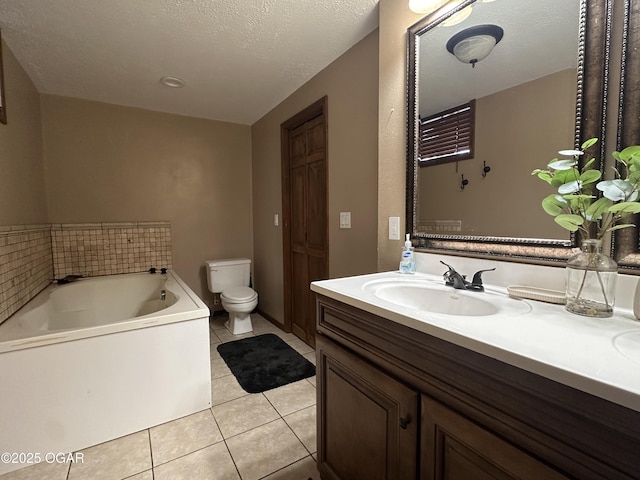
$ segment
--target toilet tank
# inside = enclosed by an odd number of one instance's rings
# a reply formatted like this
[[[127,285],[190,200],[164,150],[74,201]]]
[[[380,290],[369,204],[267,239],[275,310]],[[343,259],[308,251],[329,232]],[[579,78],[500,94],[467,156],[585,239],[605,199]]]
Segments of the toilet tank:
[[[229,287],[244,286],[249,286],[250,280],[250,260],[246,258],[235,258],[231,259],[212,260],[206,262],[207,272],[207,279],[209,291],[213,293],[219,293]]]

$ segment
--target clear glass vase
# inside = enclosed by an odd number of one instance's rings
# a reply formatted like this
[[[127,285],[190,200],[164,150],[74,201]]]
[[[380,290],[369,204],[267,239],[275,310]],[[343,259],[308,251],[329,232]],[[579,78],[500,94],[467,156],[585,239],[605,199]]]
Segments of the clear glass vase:
[[[612,316],[615,300],[615,291],[617,276],[617,262],[602,253],[602,240],[588,239],[582,241],[581,247],[582,251],[569,259],[566,266],[566,310],[572,313],[592,317],[606,318]]]

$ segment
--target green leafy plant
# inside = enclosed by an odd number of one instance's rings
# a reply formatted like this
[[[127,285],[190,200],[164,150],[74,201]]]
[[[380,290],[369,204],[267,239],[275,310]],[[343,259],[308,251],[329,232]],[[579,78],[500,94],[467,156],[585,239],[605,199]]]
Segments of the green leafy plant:
[[[547,165],[547,169],[536,169],[531,173],[550,185],[558,191],[542,199],[542,208],[562,227],[572,232],[581,231],[583,238],[595,238],[600,240],[610,231],[635,226],[629,223],[617,223],[626,215],[640,212],[640,146],[630,146],[619,152],[613,152],[612,157],[623,166],[624,176],[614,167],[615,179],[603,181],[601,171],[590,168],[596,159],[592,157],[582,168],[578,168],[578,159],[591,147],[597,143],[598,139],[593,138],[584,142],[579,150],[563,150],[557,153],[572,158],[566,159],[555,158]],[[602,192],[600,196],[596,195],[597,191]]]

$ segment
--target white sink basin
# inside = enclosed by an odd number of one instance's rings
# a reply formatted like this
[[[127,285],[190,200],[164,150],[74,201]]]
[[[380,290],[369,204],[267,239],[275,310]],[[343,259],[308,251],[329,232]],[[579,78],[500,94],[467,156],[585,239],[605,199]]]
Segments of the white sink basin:
[[[400,306],[417,310],[440,314],[459,316],[487,316],[502,313],[513,315],[519,315],[530,311],[530,305],[523,301],[510,298],[508,296],[495,293],[457,290],[447,286],[424,280],[374,280],[363,285],[363,290],[372,294],[379,299]]]
[[[632,331],[622,333],[613,338],[613,346],[623,355],[636,363],[640,363],[640,330],[634,330]]]

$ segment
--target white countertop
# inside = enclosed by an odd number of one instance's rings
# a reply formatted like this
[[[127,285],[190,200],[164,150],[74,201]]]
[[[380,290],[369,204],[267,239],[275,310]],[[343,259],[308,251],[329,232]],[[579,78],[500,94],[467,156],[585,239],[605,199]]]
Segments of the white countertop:
[[[363,288],[366,283],[379,280],[406,281],[422,281],[443,285],[442,276],[420,273],[404,275],[395,271],[312,282],[312,291],[468,349],[635,410],[640,412],[640,324],[629,310],[616,309],[612,318],[605,319],[584,317],[568,313],[563,306],[528,300],[510,300],[523,303],[516,314],[503,311],[487,316],[456,316],[433,313],[397,305],[381,299]],[[487,301],[505,302],[508,297],[506,288],[487,286],[485,292],[455,291],[465,295],[472,295]]]

